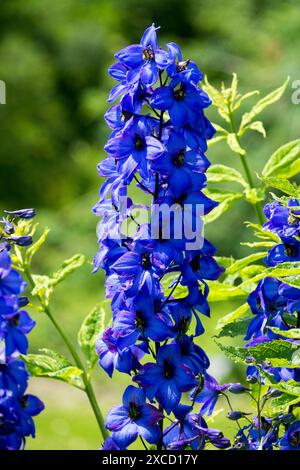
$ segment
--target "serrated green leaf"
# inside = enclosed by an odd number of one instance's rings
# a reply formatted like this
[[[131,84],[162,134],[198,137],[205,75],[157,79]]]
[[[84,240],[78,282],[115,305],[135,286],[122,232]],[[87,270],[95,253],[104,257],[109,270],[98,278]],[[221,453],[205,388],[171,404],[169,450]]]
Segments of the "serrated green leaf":
[[[288,410],[289,407],[299,402],[299,396],[297,396],[289,394],[282,394],[281,396],[273,398],[269,403],[270,407],[271,407],[272,413],[282,413]]]
[[[233,205],[235,201],[240,200],[243,196],[242,194],[234,192],[218,190],[211,191],[206,188],[204,192],[209,197],[213,200],[219,202],[219,205],[215,208],[208,214],[205,217],[205,224],[209,224],[218,218],[223,214]]]
[[[41,247],[45,242],[47,238],[47,236],[50,231],[50,229],[46,227],[45,228],[42,234],[39,239],[28,248],[26,252],[25,259],[29,265],[34,255]]]
[[[241,318],[242,317],[250,310],[249,305],[248,303],[245,303],[233,311],[229,313],[223,317],[218,321],[217,326],[218,329],[222,328],[226,325]]]
[[[223,284],[217,281],[208,281],[209,289],[210,289],[208,299],[209,302],[215,302],[227,300],[237,298],[245,298],[248,294],[247,292],[239,288],[239,287]]]
[[[280,238],[275,234],[270,231],[266,230],[260,225],[247,221],[246,220],[245,224],[247,228],[252,228],[250,229],[254,230],[254,235],[258,238],[266,240],[271,240],[277,243],[280,243]]]
[[[42,349],[40,354],[29,354],[25,356],[21,356],[22,360],[26,363],[30,375],[34,377],[46,377],[63,381],[68,383],[80,389],[84,389],[84,385],[81,376],[84,372],[82,370],[72,365],[67,358],[49,349]]]
[[[220,164],[216,164],[210,166],[207,172],[208,183],[232,182],[238,183],[242,185],[245,189],[248,185],[241,174],[241,173],[234,169],[224,165]]]
[[[218,112],[223,119],[227,122],[228,122],[229,124],[230,120],[228,112],[227,101],[223,93],[214,87],[208,82],[207,77],[205,77],[204,82],[202,85],[203,90],[207,93],[210,98],[211,98],[213,106],[217,108]]]
[[[96,362],[98,357],[95,349],[97,340],[100,334],[104,331],[105,327],[106,319],[106,310],[101,306],[96,306],[87,316],[84,320],[82,324],[78,333],[78,343],[86,357],[88,364],[90,370]]]
[[[259,114],[266,108],[280,99],[287,87],[289,81],[289,77],[283,85],[278,88],[267,95],[258,101],[253,107],[250,112],[245,113],[242,118],[241,125],[241,129],[245,127],[247,125]]]
[[[263,177],[262,180],[266,186],[267,187],[272,187],[277,189],[290,196],[298,198],[297,197],[299,196],[299,192],[296,188],[289,180],[281,178],[271,177]]]
[[[237,138],[236,134],[232,133],[229,133],[227,136],[227,142],[232,151],[240,155],[245,155],[246,153],[246,152],[240,145]]]
[[[300,339],[300,328],[295,328],[288,330],[281,330],[280,328],[276,327],[272,327],[268,326],[268,330],[269,329],[274,333],[282,336],[287,338],[296,339]]]
[[[81,254],[77,254],[72,257],[71,258],[64,261],[61,268],[56,272],[52,275],[55,284],[62,282],[65,278],[83,265],[85,261],[85,256]]]
[[[262,122],[263,121],[255,121],[247,125],[243,130],[243,134],[247,129],[252,130],[257,132],[263,135],[264,139],[266,136],[266,131]]]
[[[217,342],[218,345],[223,352],[235,362],[239,363],[243,363],[248,356],[252,357],[257,363],[261,364],[265,362],[269,363],[271,367],[283,367],[296,368],[300,367],[299,354],[299,345],[296,345],[285,340],[275,340],[270,342],[260,343],[254,347],[246,348],[240,348],[231,346],[223,345]]]
[[[249,324],[252,319],[252,317],[248,317],[228,323],[223,326],[220,331],[217,335],[216,338],[229,337],[243,336],[246,334],[248,327]]]
[[[274,152],[266,164],[261,174],[265,177],[275,176],[286,179],[290,178],[296,174],[300,171],[300,139],[297,139],[282,146]]]
[[[255,262],[256,261],[264,258],[267,254],[265,251],[263,252],[254,253],[234,262],[231,266],[227,268],[226,273],[229,274],[233,274],[238,272],[242,269],[250,264]]]
[[[254,96],[259,94],[259,92],[258,90],[254,90],[254,91],[249,92],[240,97],[239,98],[234,105],[233,109],[232,109],[233,111],[237,110],[240,106],[242,102]]]

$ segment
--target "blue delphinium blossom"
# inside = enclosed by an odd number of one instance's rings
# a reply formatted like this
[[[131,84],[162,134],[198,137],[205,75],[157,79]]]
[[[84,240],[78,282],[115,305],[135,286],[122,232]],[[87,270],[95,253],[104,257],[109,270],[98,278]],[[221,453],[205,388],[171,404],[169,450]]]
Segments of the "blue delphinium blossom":
[[[106,418],[106,426],[112,433],[112,438],[115,443],[122,448],[127,448],[140,434],[144,439],[151,444],[157,443],[160,438],[160,432],[158,424],[158,421],[164,418],[162,412],[150,404],[146,403],[146,398],[143,390],[130,385],[125,391],[123,397],[123,403],[121,406],[117,406],[111,409]]]
[[[26,311],[20,309],[28,303],[27,298],[21,295],[26,288],[26,284],[19,273],[12,267],[11,244],[20,244],[20,237],[12,238],[8,232],[6,223],[2,237],[3,242],[0,246],[0,450],[17,450],[24,447],[26,436],[35,436],[35,428],[33,417],[41,412],[44,407],[43,403],[36,397],[26,393],[29,376],[24,362],[18,359],[19,354],[27,354],[28,344],[27,336],[35,324]],[[31,208],[18,211],[6,211],[9,216],[8,223],[14,225],[15,218],[30,219],[35,215],[35,211]]]
[[[139,435],[159,449],[164,447],[172,448],[172,442],[164,440],[163,419],[166,414],[175,416],[183,394],[199,388],[199,384],[206,381],[209,360],[202,348],[194,340],[205,331],[199,315],[210,316],[207,280],[216,280],[224,271],[214,259],[216,248],[203,237],[203,221],[201,216],[207,214],[218,205],[202,192],[206,185],[206,172],[210,164],[206,156],[207,142],[214,134],[215,130],[203,111],[212,102],[199,85],[203,75],[193,61],[185,60],[179,47],[174,43],[168,43],[165,49],[158,45],[156,26],[152,25],[144,33],[140,43],[129,46],[115,54],[117,62],[110,67],[109,74],[118,82],[109,95],[111,106],[104,116],[111,132],[104,150],[109,154],[98,166],[98,175],[106,180],[100,190],[100,199],[92,211],[102,219],[97,229],[99,250],[94,260],[94,271],[103,268],[106,274],[105,295],[111,300],[112,323],[102,334],[97,343],[100,365],[111,377],[115,369],[130,375],[139,388],[130,387],[126,390],[122,406],[114,409],[107,417],[107,428],[113,432],[111,438],[104,443],[103,449],[126,449]],[[199,416],[196,433],[187,435],[193,442],[185,442],[181,447],[203,448],[208,442],[222,449],[230,444],[219,431],[209,429],[203,419]],[[133,183],[142,192],[143,200],[136,203],[130,199]],[[136,217],[136,211],[146,211],[147,217]],[[193,402],[188,416],[193,416]],[[163,210],[169,211],[170,219],[164,214]],[[179,288],[185,293],[177,296]],[[174,443],[179,439],[172,433]],[[128,402],[127,394],[134,396]],[[120,103],[113,103],[118,97]]]
[[[296,420],[298,421],[295,421],[287,427],[285,434],[279,442],[281,450],[300,450],[300,420]]]

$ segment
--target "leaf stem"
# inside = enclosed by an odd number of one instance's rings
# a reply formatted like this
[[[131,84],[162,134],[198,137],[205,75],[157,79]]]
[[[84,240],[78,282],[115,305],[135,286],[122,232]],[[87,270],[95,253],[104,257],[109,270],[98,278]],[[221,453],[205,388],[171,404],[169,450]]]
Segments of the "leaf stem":
[[[99,407],[97,401],[92,384],[89,380],[86,372],[85,367],[81,359],[74,346],[62,328],[52,314],[48,306],[43,303],[41,298],[38,296],[39,300],[44,311],[63,340],[66,346],[75,362],[77,367],[83,371],[82,378],[85,386],[84,390],[88,398],[96,419],[103,438],[104,440],[108,437],[108,433],[105,424],[103,416]],[[35,283],[33,278],[29,270],[28,266],[26,264],[22,267],[24,268],[24,272],[33,289],[35,287]]]

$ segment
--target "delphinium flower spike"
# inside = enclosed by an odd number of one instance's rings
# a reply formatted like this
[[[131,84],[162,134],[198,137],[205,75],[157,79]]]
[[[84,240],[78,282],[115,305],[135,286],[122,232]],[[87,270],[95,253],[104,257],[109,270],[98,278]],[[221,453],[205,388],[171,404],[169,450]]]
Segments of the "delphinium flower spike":
[[[207,442],[221,448],[229,447],[230,443],[219,430],[210,430],[201,415],[194,410],[196,399],[206,381],[211,380],[207,373],[209,361],[204,351],[194,341],[204,330],[199,314],[210,316],[207,280],[216,280],[224,272],[214,259],[216,248],[203,237],[203,216],[218,205],[201,192],[206,185],[206,172],[210,163],[205,155],[208,141],[216,132],[203,112],[212,102],[199,85],[203,75],[193,61],[183,59],[179,46],[174,43],[167,44],[165,49],[158,45],[156,26],[152,25],[145,32],[140,43],[126,47],[115,55],[117,62],[109,68],[109,74],[119,82],[113,89],[108,101],[120,100],[106,112],[105,119],[112,131],[105,148],[108,155],[98,166],[99,175],[107,179],[100,190],[100,198],[93,211],[102,218],[98,227],[99,249],[94,261],[96,271],[101,267],[106,273],[106,297],[111,299],[113,322],[100,337],[97,344],[100,365],[111,377],[115,369],[131,375],[135,385],[127,388],[123,397],[123,405],[114,408],[108,415],[106,424],[112,435],[104,445],[104,449],[125,449],[140,435],[148,443],[159,448],[204,448]],[[182,396],[186,392],[193,392],[190,405],[180,411]],[[132,199],[131,189],[134,184],[141,191],[143,204]],[[136,210],[148,212],[148,222],[136,218]],[[166,416],[173,421],[172,430],[165,429],[164,420]]]
[[[6,210],[8,217],[2,220],[0,227],[0,347],[0,450],[17,450],[24,447],[26,436],[35,436],[35,427],[33,417],[41,412],[44,407],[43,403],[36,397],[26,392],[29,374],[23,361],[19,359],[19,354],[27,354],[28,344],[27,335],[36,324],[23,308],[27,303],[27,298],[21,295],[27,286],[21,276],[12,266],[11,248],[13,244],[20,245],[28,244],[31,237],[11,236],[15,231],[14,222],[20,219],[27,219],[34,216],[33,208],[11,212]]]

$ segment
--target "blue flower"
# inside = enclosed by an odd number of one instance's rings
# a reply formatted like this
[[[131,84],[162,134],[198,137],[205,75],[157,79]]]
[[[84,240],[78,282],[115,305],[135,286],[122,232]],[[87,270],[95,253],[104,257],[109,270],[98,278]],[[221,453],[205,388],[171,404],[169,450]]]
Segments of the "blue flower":
[[[287,262],[300,261],[300,242],[294,238],[289,237],[287,238],[282,238],[283,243],[275,245],[268,253],[267,257],[265,259],[266,264],[269,266],[275,266],[280,263]]]
[[[146,118],[140,117],[133,117],[124,129],[118,134],[113,136],[107,143],[105,147],[105,151],[115,158],[118,163],[118,170],[122,175],[124,180],[132,181],[131,180],[135,171],[138,170],[142,177],[147,178],[148,174],[147,158],[156,158],[164,152],[164,146],[159,140],[151,135],[151,128]]]
[[[229,388],[230,384],[220,385],[213,377],[208,374],[205,374],[204,379],[204,386],[201,392],[199,394],[196,389],[196,394],[194,398],[197,403],[203,403],[200,413],[202,415],[206,414],[211,415],[220,396]]]
[[[35,209],[31,208],[27,209],[23,209],[12,211],[4,210],[5,213],[10,215],[18,217],[24,219],[29,219],[33,218],[36,214],[36,213]]]
[[[297,236],[299,232],[300,226],[299,209],[293,209],[293,207],[299,207],[299,201],[295,199],[290,199],[287,206],[282,205],[279,201],[274,201],[264,206],[264,212],[269,221],[264,224],[264,229],[273,232],[277,234],[281,237],[288,237]]]
[[[186,143],[183,135],[175,133],[173,133],[168,139],[166,146],[166,152],[161,155],[155,156],[148,156],[151,160],[151,170],[159,173],[168,184],[168,188],[170,192],[174,197],[178,197],[182,194],[193,188],[201,188],[205,185],[206,179],[204,174],[210,164],[209,162],[203,153],[196,150],[190,150],[186,148]]]
[[[144,33],[140,44],[131,45],[123,49],[115,54],[116,59],[118,60],[127,67],[131,69],[131,73],[127,80],[136,80],[140,79],[144,85],[150,87],[157,81],[159,75],[159,71],[164,69],[168,63],[168,56],[166,52],[158,46],[155,24],[151,25]]]
[[[128,386],[123,395],[123,405],[114,407],[108,414],[106,420],[106,426],[112,433],[112,438],[116,445],[122,449],[126,448],[140,435],[144,438],[151,444],[157,443],[161,435],[160,430],[158,425],[158,421],[163,418],[163,414],[153,406],[146,403],[146,399],[144,391],[142,389],[132,386]]]
[[[166,70],[169,76],[172,77],[179,75],[187,77],[189,80],[197,85],[203,78],[203,75],[197,66],[196,63],[190,60],[183,60],[182,54],[179,46],[175,42],[171,42],[167,44],[169,60],[169,64]]]
[[[99,356],[99,363],[111,378],[115,368],[116,369],[121,372],[130,374],[131,370],[137,370],[140,366],[139,362],[145,354],[145,350],[142,349],[143,346],[134,346],[123,351],[122,353],[118,351],[117,344],[117,338],[112,329],[113,328],[108,328],[99,338],[97,342],[96,349]]]
[[[114,318],[113,329],[117,337],[117,346],[120,351],[134,345],[139,338],[144,340],[149,338],[149,339],[160,342],[164,341],[171,336],[170,325],[167,324],[168,318],[164,312],[155,312],[155,307],[153,301],[145,299],[140,296],[140,299],[136,298],[134,302],[131,306],[132,310],[122,311],[124,310],[119,310]]]
[[[285,433],[283,437],[279,442],[281,451],[282,450],[300,450],[300,420],[297,420],[288,426]]]
[[[156,109],[165,111],[167,110],[175,130],[180,130],[181,127],[188,123],[192,125],[196,124],[198,119],[198,115],[202,110],[210,105],[211,101],[205,92],[187,79],[188,78],[178,76],[171,80],[170,85],[161,87],[155,90],[150,100],[150,104]]]
[[[182,363],[181,358],[180,349],[178,345],[166,345],[159,348],[156,358],[156,364],[152,363],[148,363],[144,365],[142,371],[135,376],[133,380],[143,387],[148,398],[151,400],[155,397],[161,406],[165,409],[168,414],[179,404],[182,393],[188,391],[197,386],[198,382],[191,370],[186,365]]]

